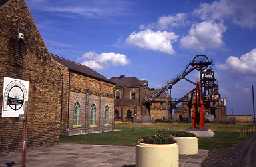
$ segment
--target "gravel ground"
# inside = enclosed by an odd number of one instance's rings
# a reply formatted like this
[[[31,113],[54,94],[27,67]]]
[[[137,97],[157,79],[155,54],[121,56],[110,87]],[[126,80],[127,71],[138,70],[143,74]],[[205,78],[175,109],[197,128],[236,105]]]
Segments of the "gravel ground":
[[[210,152],[207,159],[204,162],[202,166],[205,167],[256,167],[256,135],[255,135],[250,138],[246,140],[245,140],[238,144],[228,149],[220,149],[213,151]]]

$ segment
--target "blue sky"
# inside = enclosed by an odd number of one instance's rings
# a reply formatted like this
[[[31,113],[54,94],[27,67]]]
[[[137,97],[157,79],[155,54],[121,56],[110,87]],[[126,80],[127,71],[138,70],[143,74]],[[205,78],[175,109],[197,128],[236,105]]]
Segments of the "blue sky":
[[[108,77],[117,76],[124,74],[128,76],[135,76],[139,78],[149,80],[151,87],[159,87],[182,71],[195,54],[207,54],[214,62],[216,71],[222,96],[227,97],[228,103],[228,113],[247,114],[251,113],[251,109],[250,88],[253,82],[256,86],[256,0],[218,0],[214,1],[206,0],[129,0],[63,0],[59,1],[41,0],[28,0],[28,4],[38,27],[50,51],[64,57],[78,62],[87,65]],[[182,82],[174,87],[174,97],[180,97],[187,90],[191,89],[191,84]],[[192,74],[191,78],[196,78],[197,74]]]

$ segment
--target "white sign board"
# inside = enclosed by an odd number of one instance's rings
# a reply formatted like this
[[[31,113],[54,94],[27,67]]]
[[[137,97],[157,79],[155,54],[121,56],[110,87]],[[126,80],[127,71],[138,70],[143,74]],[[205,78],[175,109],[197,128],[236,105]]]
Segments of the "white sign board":
[[[3,98],[2,113],[2,117],[19,117],[19,116],[24,114],[25,106],[25,102],[28,101],[29,85],[29,81],[19,80],[21,79],[15,79],[7,77],[4,77],[3,92]]]

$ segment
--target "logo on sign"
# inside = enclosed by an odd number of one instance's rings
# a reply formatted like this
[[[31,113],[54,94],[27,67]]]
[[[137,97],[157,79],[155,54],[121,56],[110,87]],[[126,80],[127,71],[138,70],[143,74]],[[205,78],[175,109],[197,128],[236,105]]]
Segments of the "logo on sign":
[[[6,77],[4,79],[4,89],[3,108],[2,117],[19,117],[19,115],[24,114],[23,106],[28,99],[28,93],[29,83],[30,82],[17,79],[14,79]]]

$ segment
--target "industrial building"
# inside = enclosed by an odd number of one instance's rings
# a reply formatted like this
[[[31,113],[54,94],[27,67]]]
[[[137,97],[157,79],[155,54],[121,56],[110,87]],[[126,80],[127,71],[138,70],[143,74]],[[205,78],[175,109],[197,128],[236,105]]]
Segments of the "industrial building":
[[[144,80],[140,80],[135,77],[129,77],[122,75],[118,77],[112,77],[110,80],[116,84],[115,91],[115,120],[127,121],[144,122],[159,120],[168,120],[170,116],[169,114],[170,102],[170,96],[165,92],[153,100],[148,107],[145,103],[145,98],[157,90],[148,87],[148,81]]]

